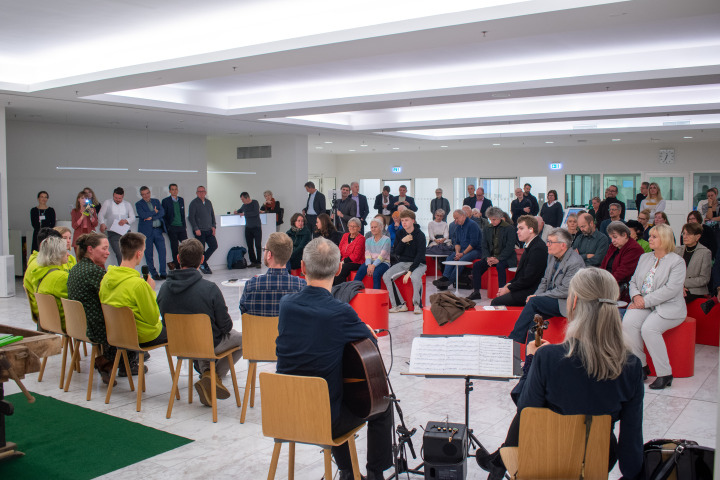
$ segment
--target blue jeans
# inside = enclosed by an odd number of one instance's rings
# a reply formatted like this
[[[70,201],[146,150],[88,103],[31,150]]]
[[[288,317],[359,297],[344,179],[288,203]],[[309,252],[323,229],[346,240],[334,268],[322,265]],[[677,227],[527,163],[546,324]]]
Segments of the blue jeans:
[[[443,277],[447,279],[454,284],[456,277],[456,267],[453,265],[445,265],[443,272]],[[458,261],[466,261],[471,262],[479,258],[481,253],[479,249],[473,249],[468,253],[462,256]],[[453,251],[446,259],[446,261],[455,261],[455,254]]]
[[[513,340],[519,343],[526,343],[530,327],[531,328],[535,314],[542,315],[544,319],[557,316],[562,316],[559,306],[559,301],[565,301],[564,299],[560,299],[543,296],[535,296],[529,300],[523,309],[509,337]]]
[[[154,265],[154,260],[153,245],[157,248],[159,259],[159,268],[161,276],[166,274],[166,255],[165,242],[162,228],[153,228],[150,236],[146,238],[145,258],[149,271],[151,275],[158,275]]]
[[[390,267],[390,265],[384,262],[375,267],[373,274],[373,289],[381,289],[382,276]],[[367,273],[368,264],[363,264],[357,271],[354,281],[360,281],[362,282]]]

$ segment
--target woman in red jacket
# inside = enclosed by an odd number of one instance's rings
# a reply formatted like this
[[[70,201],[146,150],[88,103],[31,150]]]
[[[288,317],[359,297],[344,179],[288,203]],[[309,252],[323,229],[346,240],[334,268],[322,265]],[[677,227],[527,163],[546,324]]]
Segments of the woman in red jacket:
[[[74,231],[73,235],[72,244],[75,248],[77,257],[77,240],[80,236],[93,231],[98,225],[98,219],[96,210],[91,200],[87,198],[84,191],[78,193],[75,204],[75,208],[71,210],[71,223]]]
[[[631,237],[630,229],[621,221],[614,221],[609,224],[607,228],[607,233],[611,241],[611,244],[601,264],[601,268],[610,272],[618,283],[620,290],[619,300],[630,303],[629,291],[628,284],[636,269],[640,256],[645,253],[643,248]]]
[[[349,233],[344,234],[340,243],[339,247],[341,255],[342,268],[340,272],[334,279],[333,285],[337,285],[346,281],[351,271],[357,271],[365,261],[365,238],[360,232],[362,225],[359,219],[354,217],[349,220],[348,225]]]

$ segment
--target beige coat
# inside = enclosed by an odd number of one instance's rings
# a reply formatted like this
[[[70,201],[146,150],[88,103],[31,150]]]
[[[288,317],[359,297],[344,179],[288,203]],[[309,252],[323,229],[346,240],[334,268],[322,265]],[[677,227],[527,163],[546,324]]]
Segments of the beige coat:
[[[696,295],[705,295],[709,293],[708,284],[710,281],[712,262],[711,251],[700,243],[698,243],[689,263],[687,266],[684,287],[688,289],[689,293]],[[685,252],[685,246],[679,246],[675,248],[675,253],[682,257]]]

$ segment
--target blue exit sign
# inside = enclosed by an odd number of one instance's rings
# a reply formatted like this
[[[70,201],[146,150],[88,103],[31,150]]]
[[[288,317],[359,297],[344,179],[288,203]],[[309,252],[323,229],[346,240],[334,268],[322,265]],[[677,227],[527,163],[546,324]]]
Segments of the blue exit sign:
[[[562,169],[562,163],[551,163],[550,165],[550,169],[553,170],[558,170]]]
[[[392,173],[401,173],[402,171],[402,167],[396,166],[398,167],[392,167]]]

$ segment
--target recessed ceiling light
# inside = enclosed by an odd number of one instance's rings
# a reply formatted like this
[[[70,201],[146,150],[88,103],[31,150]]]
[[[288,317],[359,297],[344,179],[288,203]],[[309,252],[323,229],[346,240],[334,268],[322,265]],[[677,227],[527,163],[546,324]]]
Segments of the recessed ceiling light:
[[[511,94],[507,93],[494,93],[490,96],[493,98],[507,98],[511,96]]]
[[[315,149],[322,149],[325,147],[320,146],[316,146]]]
[[[399,150],[399,147],[394,147],[391,149],[395,150]]]
[[[446,145],[441,145],[440,148],[448,148],[448,146]]]
[[[690,136],[685,136],[682,138],[687,139],[691,139],[694,137]]]
[[[323,143],[327,144],[331,144],[334,142],[330,141],[326,141]]]
[[[501,146],[501,144],[499,143],[495,143],[491,145],[495,146]]]
[[[367,147],[369,146],[365,144],[361,144],[360,147]]]
[[[356,150],[354,149],[350,149],[347,151],[351,152],[355,152]]]
[[[618,142],[622,140],[618,138],[617,138],[615,138],[610,141],[614,142]]]
[[[554,141],[547,141],[544,143],[549,144],[554,144]]]

